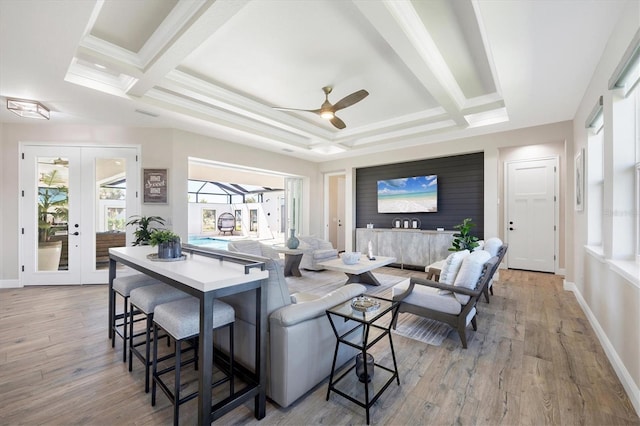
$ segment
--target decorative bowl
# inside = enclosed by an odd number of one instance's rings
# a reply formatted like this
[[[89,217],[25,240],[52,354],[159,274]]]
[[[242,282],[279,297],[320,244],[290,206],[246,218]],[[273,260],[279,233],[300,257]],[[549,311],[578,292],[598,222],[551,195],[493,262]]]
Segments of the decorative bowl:
[[[351,304],[352,309],[361,312],[371,312],[376,310],[380,308],[380,303],[379,301],[366,296],[359,296],[352,299]]]
[[[356,264],[359,262],[361,254],[360,252],[346,252],[342,254],[341,258],[344,264],[351,265]]]

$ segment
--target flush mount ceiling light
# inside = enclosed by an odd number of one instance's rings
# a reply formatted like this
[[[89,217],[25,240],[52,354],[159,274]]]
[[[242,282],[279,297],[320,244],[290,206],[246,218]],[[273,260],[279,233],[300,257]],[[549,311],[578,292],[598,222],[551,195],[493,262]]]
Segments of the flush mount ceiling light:
[[[50,113],[49,109],[37,101],[17,99],[11,99],[7,98],[7,109],[18,115],[22,117],[34,118],[39,119],[50,119]]]

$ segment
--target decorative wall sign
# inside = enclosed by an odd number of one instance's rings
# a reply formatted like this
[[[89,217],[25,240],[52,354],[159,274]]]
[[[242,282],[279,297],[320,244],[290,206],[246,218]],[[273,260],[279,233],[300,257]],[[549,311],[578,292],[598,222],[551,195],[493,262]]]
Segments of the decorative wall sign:
[[[143,169],[143,203],[164,204],[168,203],[168,169]]]

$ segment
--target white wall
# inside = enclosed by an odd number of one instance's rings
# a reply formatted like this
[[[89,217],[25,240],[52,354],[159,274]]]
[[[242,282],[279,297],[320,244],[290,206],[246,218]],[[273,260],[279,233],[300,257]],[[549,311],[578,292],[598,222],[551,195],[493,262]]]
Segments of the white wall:
[[[587,248],[587,220],[588,208],[580,212],[574,212],[572,226],[574,230],[573,249],[574,276],[565,283],[565,288],[573,290],[587,315],[639,415],[640,408],[640,268],[631,261],[609,260],[610,250],[605,246],[612,241],[613,226],[603,228],[604,248]],[[576,114],[574,121],[574,142],[568,157],[573,158],[580,149],[587,148],[588,133],[584,123],[601,95],[604,99],[605,122],[604,145],[610,149],[613,145],[612,134],[607,129],[607,119],[611,119],[612,94],[608,89],[608,81],[634,36],[640,27],[640,1],[630,1],[607,46]],[[616,187],[615,176],[610,167],[605,169],[605,181],[610,188]],[[575,185],[572,175],[568,185],[572,189]],[[605,223],[613,219],[605,217]]]
[[[167,225],[187,240],[188,209],[187,194],[188,157],[195,157],[304,177],[306,189],[321,193],[322,181],[316,164],[298,159],[294,161],[289,157],[178,130],[143,128],[128,128],[112,126],[58,125],[51,122],[32,124],[3,124],[0,128],[0,151],[2,155],[0,162],[0,197],[3,201],[0,225],[0,234],[3,254],[0,258],[0,287],[15,286],[18,282],[20,260],[19,238],[18,185],[19,143],[23,142],[65,145],[104,145],[117,146],[140,145],[142,154],[140,168],[169,168],[169,203],[165,205],[141,204],[141,215],[157,215],[167,219]],[[322,197],[308,197],[305,201],[307,232],[319,232],[322,228]]]

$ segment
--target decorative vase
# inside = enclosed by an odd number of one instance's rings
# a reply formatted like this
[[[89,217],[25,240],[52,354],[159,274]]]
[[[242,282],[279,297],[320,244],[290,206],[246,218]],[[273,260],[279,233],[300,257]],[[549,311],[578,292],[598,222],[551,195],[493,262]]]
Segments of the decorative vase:
[[[176,241],[172,241],[160,243],[158,245],[158,258],[163,259],[173,259],[181,257],[182,253],[181,252],[181,243],[179,239]]]
[[[366,360],[367,374],[365,374],[365,364],[363,361],[363,354],[359,352],[356,356],[356,374],[360,382],[371,382],[374,375],[374,358],[371,354],[366,354]]]
[[[291,229],[290,232],[290,236],[286,243],[287,247],[290,249],[296,249],[299,245],[299,240],[295,235],[295,229]]]

